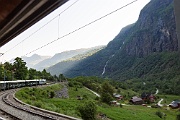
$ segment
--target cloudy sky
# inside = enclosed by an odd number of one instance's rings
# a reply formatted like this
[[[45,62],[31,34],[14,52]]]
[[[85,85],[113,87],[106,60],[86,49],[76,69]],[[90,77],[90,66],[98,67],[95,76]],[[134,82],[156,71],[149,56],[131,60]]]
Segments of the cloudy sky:
[[[77,49],[82,48],[87,48],[96,46],[101,45],[107,45],[109,41],[113,40],[113,39],[119,32],[123,27],[136,21],[137,21],[139,14],[141,10],[150,0],[138,0],[132,4],[125,7],[106,17],[75,32],[71,34],[68,34],[75,30],[107,14],[128,4],[129,3],[133,2],[133,0],[71,0],[65,4],[57,9],[37,23],[24,32],[2,47],[0,48],[0,52],[5,54],[0,57],[1,62],[8,61],[13,58],[17,57],[26,56],[30,56],[34,54],[44,55],[48,56],[52,56],[57,53],[64,51]],[[67,8],[70,6],[72,6],[68,9]],[[64,37],[64,35],[68,35]],[[65,12],[61,13],[63,11]]]

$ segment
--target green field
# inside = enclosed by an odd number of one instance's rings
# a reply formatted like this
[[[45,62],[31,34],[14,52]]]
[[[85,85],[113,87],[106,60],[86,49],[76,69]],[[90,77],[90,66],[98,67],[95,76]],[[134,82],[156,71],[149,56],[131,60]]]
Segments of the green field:
[[[177,109],[171,110],[173,109],[167,110],[166,111],[166,107],[160,108],[149,108],[144,106],[132,105],[120,107],[118,106],[110,106],[106,104],[96,100],[96,96],[85,88],[84,87],[80,88],[70,87],[68,89],[69,94],[69,98],[58,98],[55,96],[52,98],[50,98],[50,93],[51,95],[52,91],[57,91],[63,88],[63,86],[59,84],[57,84],[52,86],[41,88],[24,88],[20,90],[16,93],[16,97],[21,100],[29,104],[46,109],[64,114],[80,118],[78,115],[77,111],[77,107],[82,104],[86,101],[90,100],[95,102],[97,106],[98,115],[100,113],[106,114],[107,117],[113,120],[159,120],[163,119],[156,115],[156,111],[161,113],[166,114],[165,119],[168,120],[176,120],[176,117],[179,112]],[[171,101],[171,100],[179,98],[179,96],[174,96],[166,95],[167,102]],[[84,98],[83,100],[77,100],[77,96],[80,96]],[[164,95],[159,95],[160,98],[164,98]]]
[[[162,104],[168,105],[169,104],[174,100],[180,100],[180,96],[172,95],[159,95],[158,94],[159,98],[163,98],[164,100],[163,99]]]

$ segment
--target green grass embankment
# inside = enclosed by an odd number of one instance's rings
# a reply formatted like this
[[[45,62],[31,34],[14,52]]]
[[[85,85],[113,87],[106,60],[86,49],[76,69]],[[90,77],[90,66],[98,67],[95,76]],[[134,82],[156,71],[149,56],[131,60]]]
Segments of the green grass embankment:
[[[41,88],[24,88],[20,90],[16,93],[16,97],[24,102],[41,108],[53,111],[71,116],[80,118],[77,113],[77,107],[81,105],[86,101],[89,100],[94,101],[97,105],[98,110],[97,108],[98,113],[101,113],[106,114],[107,117],[113,120],[163,120],[156,113],[156,112],[160,112],[167,115],[165,116],[166,120],[174,120],[176,119],[176,115],[179,113],[177,109],[175,110],[166,110],[166,108],[150,108],[143,106],[137,105],[123,106],[122,108],[118,106],[110,106],[99,101],[95,100],[96,96],[85,88],[83,86],[82,88],[68,87],[69,98],[57,98],[55,95],[52,99],[50,94],[55,91],[62,90],[63,86],[59,84],[55,85]],[[166,98],[168,102],[172,100],[174,98],[178,98],[178,96],[171,96]],[[84,98],[83,100],[77,100],[77,96],[80,96]],[[159,95],[160,98],[164,96],[165,95]]]

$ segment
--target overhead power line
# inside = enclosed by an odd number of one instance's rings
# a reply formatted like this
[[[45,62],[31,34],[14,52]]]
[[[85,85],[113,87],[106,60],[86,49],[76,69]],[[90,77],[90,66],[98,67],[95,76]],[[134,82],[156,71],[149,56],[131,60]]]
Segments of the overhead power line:
[[[16,47],[20,44],[22,43],[29,38],[39,31],[43,28],[50,23],[55,19],[61,15],[62,14],[69,9],[79,1],[80,0],[77,0],[74,2],[69,6],[61,12],[56,16],[50,20],[38,29],[27,37],[25,38],[14,46],[5,52],[4,53],[4,54],[10,51]],[[59,37],[59,36],[58,35],[58,37]]]
[[[99,18],[94,20],[94,21],[88,23],[72,31],[60,37],[59,37],[56,39],[38,48],[37,48],[26,54],[27,55],[32,53],[49,45],[59,40],[72,34],[90,25],[104,18],[105,18],[110,15],[128,6],[138,1],[139,0],[135,0],[131,2],[113,11]]]

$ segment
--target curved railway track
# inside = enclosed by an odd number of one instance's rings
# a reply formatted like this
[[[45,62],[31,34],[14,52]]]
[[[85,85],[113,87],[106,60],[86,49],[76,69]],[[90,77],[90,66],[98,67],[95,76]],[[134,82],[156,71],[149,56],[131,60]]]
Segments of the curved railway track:
[[[45,110],[35,107],[28,105],[18,100],[14,97],[16,90],[8,90],[6,91],[0,92],[0,109],[2,110],[7,114],[12,117],[16,120],[79,120],[76,118],[72,117],[61,114],[60,114],[53,112]]]
[[[2,96],[6,93],[4,91],[2,92],[0,92],[0,120],[20,120],[18,118],[12,115],[5,111],[7,110],[3,109],[2,108],[6,107],[1,104],[2,102]]]

